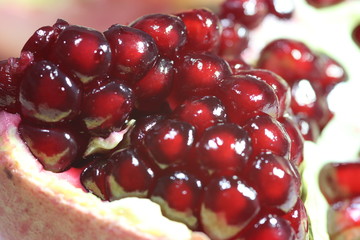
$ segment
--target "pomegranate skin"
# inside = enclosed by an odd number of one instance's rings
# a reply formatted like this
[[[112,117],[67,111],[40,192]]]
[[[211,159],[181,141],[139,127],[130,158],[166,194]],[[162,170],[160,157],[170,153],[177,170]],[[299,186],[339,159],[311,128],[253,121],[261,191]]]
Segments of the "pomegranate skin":
[[[209,239],[200,233],[193,233],[182,224],[171,222],[161,216],[160,208],[144,199],[127,199],[140,208],[145,207],[137,213],[125,206],[127,202],[104,202],[92,195],[83,191],[79,182],[76,171],[72,170],[62,173],[55,174],[47,171],[43,171],[41,165],[34,159],[21,140],[17,132],[17,128],[20,118],[16,115],[0,112],[0,235],[0,240],[36,240],[40,239],[63,240],[81,240],[90,239],[107,240],[116,239],[129,240],[133,239],[150,240],[175,239],[198,240]],[[147,214],[144,215],[144,208]]]

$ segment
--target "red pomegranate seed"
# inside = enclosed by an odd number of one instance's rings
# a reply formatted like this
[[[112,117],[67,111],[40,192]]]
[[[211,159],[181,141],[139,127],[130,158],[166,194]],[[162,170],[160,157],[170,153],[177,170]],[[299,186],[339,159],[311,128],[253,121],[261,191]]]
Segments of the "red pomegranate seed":
[[[25,44],[21,52],[26,51],[31,51],[34,55],[34,57],[38,60],[44,59],[44,57],[47,57],[50,51],[53,44],[56,40],[57,39],[57,35],[55,30],[54,27],[50,26],[46,26],[39,28],[28,40]]]
[[[190,151],[193,145],[194,141],[194,133],[195,135],[194,127],[188,123],[182,121],[170,119],[167,119],[162,121],[157,124],[146,134],[145,139],[145,143],[152,158],[158,163],[161,168],[165,168],[171,165],[179,163],[183,163],[187,161],[187,155]]]
[[[317,139],[319,138],[321,130],[316,120],[312,119],[309,118],[301,114],[298,114],[295,118],[295,120],[297,124],[302,136],[303,136],[304,140],[316,142]]]
[[[296,238],[295,231],[291,226],[289,222],[279,216],[272,214],[268,214],[262,218],[247,231],[241,239],[248,240],[265,240],[263,239],[270,240],[295,240]]]
[[[288,39],[277,39],[267,44],[262,50],[259,58],[257,63],[257,67],[260,68],[267,69],[274,72],[282,77],[291,85],[294,81],[301,79],[307,79],[314,69],[314,59],[315,57],[312,51],[303,43],[299,41]]]
[[[240,23],[246,26],[247,28],[252,29],[260,25],[260,24],[268,13],[268,6],[265,0],[225,0],[222,4],[220,8],[220,12],[219,14],[221,18],[228,18]]]
[[[82,82],[86,83],[92,80],[96,77],[104,75],[109,70],[111,59],[111,52],[109,44],[103,34],[93,29],[83,27],[74,25],[72,25],[65,28],[59,35],[56,41],[52,46],[51,51],[51,59],[56,63],[60,65],[62,70],[68,74],[73,73],[77,75]]]
[[[22,52],[19,58],[10,58],[7,60],[0,61],[0,110],[4,110],[8,112],[14,113],[19,112],[19,103],[18,99],[19,89],[20,82],[25,70],[33,61],[33,55],[28,52]]]
[[[69,24],[65,21],[60,19],[52,26],[46,26],[42,27],[35,31],[35,32],[27,41],[23,47],[22,51],[20,52],[24,52],[28,51],[32,53],[33,53],[34,57],[37,61],[45,59],[49,57],[49,53],[50,53],[53,47],[54,42],[57,40],[58,36],[65,28],[69,26]]]
[[[158,49],[154,39],[149,34],[137,29],[120,25],[113,25],[106,31],[104,33],[110,45],[112,57],[112,75],[126,82],[127,84],[132,85],[138,80],[145,75],[148,70],[155,64],[158,54]]]
[[[292,16],[295,10],[295,5],[294,0],[266,0],[268,6],[269,12],[279,18],[284,19],[290,19]]]
[[[148,132],[158,123],[165,119],[165,115],[144,115],[146,116],[138,117],[135,123],[135,127],[130,131],[130,144],[136,148],[138,153],[143,157],[144,157],[148,156],[148,152],[147,147],[145,143],[145,138]]]
[[[296,169],[289,160],[271,153],[262,153],[252,160],[251,166],[247,172],[251,185],[258,193],[258,197],[262,205],[262,208],[273,208],[282,210],[284,212],[290,211],[295,205],[299,196],[300,188],[299,184],[298,173],[295,173]]]
[[[289,136],[281,124],[275,119],[268,115],[260,115],[253,118],[248,121],[244,128],[250,135],[252,144],[253,152],[252,156],[256,156],[263,152],[270,152],[285,158],[289,160],[290,150],[290,138]]]
[[[18,106],[18,101],[17,97],[18,93],[18,80],[11,72],[10,67],[7,60],[4,60],[0,62],[0,110],[4,110],[8,112],[15,113],[16,113]]]
[[[97,136],[107,137],[110,132],[120,130],[130,114],[133,108],[134,101],[133,98],[133,93],[130,88],[116,81],[111,81],[102,86],[89,90],[84,96],[82,108],[82,116],[87,128],[92,135]]]
[[[157,108],[161,103],[165,101],[171,90],[173,84],[174,70],[173,66],[172,61],[163,58],[159,58],[156,64],[147,72],[145,76],[140,79],[133,87],[135,98],[135,107],[141,111],[151,112],[152,110]]]
[[[19,131],[23,140],[29,148],[32,153],[38,160],[43,166],[45,170],[48,170],[54,172],[62,172],[68,169],[71,165],[74,160],[80,155],[78,145],[73,134],[69,131],[65,129],[59,128],[48,128],[33,126],[29,124],[22,122],[19,126]]]
[[[214,91],[218,86],[223,79],[231,74],[231,70],[226,61],[219,57],[213,54],[207,53],[191,53],[181,57],[175,62],[175,66],[177,70],[177,74],[175,74],[174,85],[173,92],[171,97],[177,99],[181,103],[184,99],[193,97],[194,96],[199,96],[214,95]]]
[[[218,50],[218,55],[224,57],[231,58],[235,57],[236,58],[240,57],[242,52],[248,47],[249,37],[249,30],[244,26],[242,24],[233,22],[234,21],[230,19],[226,18],[221,20],[221,24],[223,29],[221,33],[220,44]]]
[[[312,6],[318,8],[322,8],[332,6],[340,3],[346,1],[344,0],[306,0],[307,3]]]
[[[352,33],[351,35],[354,42],[360,47],[360,23],[359,23],[353,28]]]
[[[343,66],[334,59],[329,56],[325,54],[320,54],[316,56],[314,64],[316,68],[314,75],[316,75],[311,78],[311,82],[320,86],[319,89],[323,94],[323,95],[327,95],[336,85],[342,82],[345,82],[348,78],[347,74]]]
[[[309,219],[303,201],[299,198],[297,202],[293,208],[289,212],[284,215],[280,216],[285,220],[289,221],[292,227],[295,231],[296,236],[295,240],[300,240],[307,239],[307,237],[309,233]]]
[[[296,166],[300,166],[304,159],[303,151],[304,149],[304,139],[296,122],[288,116],[285,116],[278,119],[279,123],[280,122],[290,138],[290,156],[289,160]]]
[[[273,88],[276,95],[279,101],[279,116],[282,116],[288,109],[290,105],[291,98],[291,94],[289,85],[288,84],[283,78],[276,74],[268,70],[260,69],[253,69],[249,70],[239,71],[238,75],[245,75],[252,76],[267,83],[268,84]]]
[[[151,194],[150,199],[162,206],[163,212],[165,216],[173,220],[182,222],[192,229],[197,229],[199,224],[198,218],[201,196],[202,198],[202,183],[194,176],[185,171],[177,170],[175,171],[171,171],[164,174],[157,179],[153,190]]]
[[[238,75],[242,70],[248,70],[252,68],[249,64],[244,61],[241,57],[236,57],[238,58],[227,59],[227,61],[234,75]]]
[[[351,199],[344,201],[339,202],[330,206],[327,215],[327,222],[328,232],[330,239],[356,239],[360,236],[358,232],[360,225],[360,221],[359,217],[360,213],[360,199],[358,196],[357,198]]]
[[[161,14],[154,14],[141,17],[130,24],[130,26],[134,28],[139,29],[147,33],[154,38],[158,48],[160,54],[166,56],[172,56],[185,44],[186,40],[186,28],[184,23],[179,17],[171,15]]]
[[[147,163],[141,159],[137,152],[132,149],[123,149],[113,153],[110,157],[109,162],[110,174],[108,177],[108,184],[110,200],[115,200],[127,197],[146,197],[153,183],[155,174],[153,170],[149,167]]]
[[[200,137],[207,128],[227,121],[227,117],[225,108],[221,102],[217,97],[213,96],[204,96],[206,97],[198,98],[186,101],[181,105],[176,108],[173,112],[173,118],[181,120],[187,122],[194,126],[196,131],[196,138]]]
[[[110,165],[106,156],[96,155],[91,157],[93,161],[82,171],[80,176],[80,180],[85,189],[97,196],[103,200],[110,200],[109,190],[108,186],[107,179],[110,173]]]
[[[211,239],[228,239],[234,236],[244,229],[251,220],[254,219],[260,210],[260,207],[256,191],[247,185],[240,179],[236,177],[222,177],[212,179],[205,189],[203,202],[201,206],[201,219],[205,233],[207,233]]]
[[[212,12],[206,9],[195,9],[193,10],[187,11],[176,14],[179,16],[186,26],[187,40],[182,51],[210,52],[215,49],[218,45],[220,40],[220,31],[221,27],[220,22],[217,16]]]
[[[35,63],[29,67],[27,69],[21,81],[20,88],[20,93],[19,100],[21,104],[21,112],[23,116],[33,121],[40,122],[52,123],[68,121],[74,118],[79,113],[82,94],[81,89],[54,64],[46,60],[43,60]]]
[[[329,108],[326,96],[322,95],[309,80],[304,79],[294,82],[291,91],[292,98],[291,103],[291,109],[296,116],[300,114],[316,121],[320,128],[320,130],[327,124],[332,117],[332,114]]]
[[[218,172],[222,175],[235,174],[243,169],[252,151],[251,140],[248,134],[244,129],[237,125],[232,123],[224,123],[207,128],[196,146],[198,153],[198,158],[202,165],[211,173]]]
[[[265,82],[258,79],[254,77],[245,75],[238,75],[225,78],[220,85],[218,92],[218,96],[221,100],[225,106],[230,120],[236,122],[236,119],[241,117],[244,113],[259,112],[263,112],[275,117],[279,117],[279,102],[275,93],[272,87]]]
[[[360,162],[346,162],[344,163],[329,163],[324,166],[320,172],[319,177],[319,183],[320,189],[329,204],[333,204],[340,201],[360,196],[360,181],[358,177],[360,173]]]

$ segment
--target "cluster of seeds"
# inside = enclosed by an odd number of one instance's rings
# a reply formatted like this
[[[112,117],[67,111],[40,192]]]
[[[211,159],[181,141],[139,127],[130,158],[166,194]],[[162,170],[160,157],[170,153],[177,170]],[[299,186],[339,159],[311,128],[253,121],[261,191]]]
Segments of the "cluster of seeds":
[[[36,31],[26,43],[19,58],[13,58],[0,62],[0,109],[21,115],[20,134],[32,153],[48,171],[61,172],[73,167],[82,169],[80,179],[85,189],[104,200],[111,201],[131,196],[150,198],[162,207],[163,214],[171,219],[185,223],[190,229],[203,231],[213,239],[306,239],[311,237],[306,213],[301,196],[301,181],[298,169],[303,160],[303,140],[315,140],[332,116],[327,104],[327,96],[337,83],[347,80],[345,71],[335,60],[326,55],[314,52],[303,43],[290,39],[279,39],[270,43],[262,50],[258,62],[249,64],[240,57],[248,45],[250,31],[260,24],[268,13],[281,18],[290,18],[294,9],[288,6],[284,8],[270,0],[227,0],[221,5],[218,15],[206,9],[197,9],[175,14],[155,14],[144,16],[127,25],[116,24],[103,32],[58,20],[53,26],[45,26]],[[87,145],[95,139],[111,140],[113,132],[124,136],[123,140],[113,148],[89,153]],[[251,6],[256,10],[253,15],[245,14]]]

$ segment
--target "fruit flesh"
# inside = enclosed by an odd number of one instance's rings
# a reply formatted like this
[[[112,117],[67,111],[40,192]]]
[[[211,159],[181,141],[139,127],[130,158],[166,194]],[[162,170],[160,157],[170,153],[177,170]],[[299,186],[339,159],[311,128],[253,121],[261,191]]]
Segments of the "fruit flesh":
[[[122,239],[207,239],[199,233],[192,233],[183,224],[171,221],[163,217],[158,206],[145,199],[130,198],[123,201],[103,202],[92,194],[84,192],[79,181],[79,173],[74,170],[56,174],[43,170],[40,163],[32,156],[17,134],[17,126],[19,122],[19,116],[0,111],[0,143],[2,147],[0,153],[0,189],[2,197],[0,199],[0,238],[9,240],[28,239],[75,239],[79,240],[86,239],[110,240],[115,238]]]

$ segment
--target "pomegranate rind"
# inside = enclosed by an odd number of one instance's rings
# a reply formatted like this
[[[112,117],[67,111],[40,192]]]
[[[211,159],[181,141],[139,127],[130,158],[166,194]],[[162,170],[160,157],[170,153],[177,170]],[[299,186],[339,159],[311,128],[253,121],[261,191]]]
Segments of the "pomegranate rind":
[[[37,239],[70,240],[96,239],[101,240],[120,239],[124,240],[137,239],[177,240],[196,239],[208,239],[203,234],[191,232],[184,224],[172,221],[162,216],[159,206],[147,199],[129,198],[111,202],[102,201],[91,193],[86,193],[80,186],[79,180],[66,173],[55,174],[44,170],[41,165],[30,153],[18,134],[17,128],[20,118],[16,115],[0,112],[0,240],[28,240]]]

